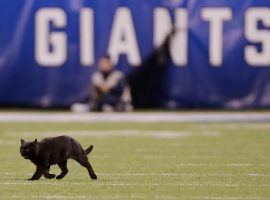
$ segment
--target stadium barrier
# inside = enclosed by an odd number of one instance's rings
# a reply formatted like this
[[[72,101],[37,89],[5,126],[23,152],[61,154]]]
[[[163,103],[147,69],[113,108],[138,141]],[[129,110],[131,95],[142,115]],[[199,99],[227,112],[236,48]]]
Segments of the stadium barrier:
[[[265,0],[235,1],[222,0],[218,1],[212,0],[196,1],[182,0],[154,1],[144,0],[128,1],[112,0],[74,1],[70,0],[60,1],[25,0],[18,2],[0,1],[0,78],[0,104],[39,106],[43,107],[68,106],[85,98],[88,94],[91,75],[96,68],[97,59],[103,54],[108,53],[112,56],[113,61],[119,69],[127,73],[135,66],[139,65],[154,49],[162,43],[165,37],[174,25],[178,31],[170,46],[172,60],[168,62],[169,69],[165,75],[166,94],[161,97],[162,101],[160,107],[179,108],[207,108],[211,107],[220,108],[264,108],[270,106],[270,78],[269,74],[270,60],[270,2]]]

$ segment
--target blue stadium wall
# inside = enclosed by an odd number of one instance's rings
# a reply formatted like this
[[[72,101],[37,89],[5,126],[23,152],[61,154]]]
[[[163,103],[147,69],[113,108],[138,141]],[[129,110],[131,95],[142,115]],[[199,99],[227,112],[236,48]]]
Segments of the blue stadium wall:
[[[159,98],[164,99],[160,107],[197,108],[266,108],[270,106],[270,0],[136,0],[132,1],[124,0],[35,0],[13,1],[1,0],[0,5],[0,105],[36,106],[47,107],[68,106],[75,102],[79,102],[86,98],[89,90],[91,74],[95,71],[98,58],[105,53],[110,53],[117,67],[124,72],[129,72],[152,52],[155,46],[159,45],[170,28],[172,23],[179,29],[171,48],[172,60],[167,62],[169,69],[166,75],[166,95]]]

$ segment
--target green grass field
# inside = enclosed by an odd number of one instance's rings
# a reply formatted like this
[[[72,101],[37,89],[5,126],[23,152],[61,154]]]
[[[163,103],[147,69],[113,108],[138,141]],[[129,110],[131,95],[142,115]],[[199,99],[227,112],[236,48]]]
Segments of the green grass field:
[[[270,124],[262,123],[222,123],[218,124],[212,123],[205,124],[199,123],[88,123],[0,123],[0,199],[95,199],[100,200],[109,199],[162,199],[166,200],[179,199],[270,199]],[[20,138],[31,140],[62,134],[68,134],[80,141],[84,148],[93,143],[94,149],[89,158],[92,165],[98,175],[98,181],[91,181],[86,170],[72,160],[68,161],[69,173],[63,180],[47,180],[43,178],[35,182],[26,181],[32,174],[35,168],[33,164],[19,156]],[[57,174],[61,171],[54,165],[51,171]]]

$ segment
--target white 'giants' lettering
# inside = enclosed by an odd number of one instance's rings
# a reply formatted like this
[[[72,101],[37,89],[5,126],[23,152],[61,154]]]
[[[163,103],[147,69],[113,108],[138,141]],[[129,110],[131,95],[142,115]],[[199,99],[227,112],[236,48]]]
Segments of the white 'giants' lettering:
[[[258,23],[261,22],[266,28],[270,28],[270,9],[268,8],[251,8],[246,12],[245,19],[245,34],[248,41],[255,43],[260,43],[262,48],[261,47],[261,51],[255,46],[254,45],[250,45],[245,48],[245,58],[248,64],[252,66],[270,66],[270,31],[265,29],[258,29]]]
[[[84,66],[90,66],[94,64],[94,27],[93,23],[94,19],[93,14],[93,10],[89,8],[82,8],[80,12],[80,51],[81,55],[80,56],[81,64]]]
[[[49,67],[61,67],[67,60],[67,54],[68,50],[67,39],[68,35],[65,31],[61,30],[67,27],[67,17],[65,11],[60,8],[47,7],[39,9],[36,14],[35,19],[35,60],[40,66]],[[174,17],[171,17],[170,12],[167,8],[158,7],[153,10],[153,45],[156,49],[163,43],[165,38],[175,25],[177,32],[171,42],[170,51],[172,62],[177,66],[188,66],[189,38],[189,17],[188,10],[184,8],[176,8],[174,12]],[[244,27],[245,37],[251,44],[244,46],[244,54],[246,62],[251,66],[258,67],[270,67],[270,8],[266,7],[254,7],[247,10],[244,17],[245,21]],[[126,7],[118,7],[115,12],[114,20],[112,18],[112,29],[109,38],[108,49],[104,49],[111,55],[114,64],[117,64],[121,55],[125,55],[130,66],[138,66],[141,62],[141,57],[131,10]],[[227,7],[208,7],[203,9],[200,14],[203,21],[209,22],[209,62],[211,66],[218,67],[223,65],[223,41],[224,23],[232,20],[233,16],[232,9]],[[87,67],[95,65],[95,41],[94,28],[94,10],[91,8],[81,8],[79,15],[79,23],[80,27],[78,31],[79,41],[79,56],[81,65]],[[201,35],[206,38],[207,36]]]
[[[111,56],[114,63],[117,63],[120,55],[123,54],[127,56],[127,60],[128,60],[130,64],[135,66],[140,64],[141,60],[138,45],[133,22],[131,13],[129,9],[127,8],[121,8],[117,9],[116,14],[113,25],[108,52]]]
[[[221,66],[223,61],[223,25],[224,21],[228,21],[232,19],[232,10],[229,8],[204,8],[202,11],[202,17],[205,21],[209,21],[210,25],[209,48],[210,64],[216,67]]]
[[[39,10],[36,15],[35,24],[35,55],[36,61],[39,65],[43,66],[52,67],[58,67],[64,64],[67,58],[67,38],[66,33],[58,31],[50,31],[50,22],[54,28],[64,28],[66,25],[66,15],[64,10],[59,8],[45,8]]]

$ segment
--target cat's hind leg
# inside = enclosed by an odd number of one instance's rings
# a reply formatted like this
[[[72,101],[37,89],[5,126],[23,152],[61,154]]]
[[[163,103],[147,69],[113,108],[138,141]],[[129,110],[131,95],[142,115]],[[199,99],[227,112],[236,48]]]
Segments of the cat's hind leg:
[[[67,160],[64,161],[58,164],[59,168],[61,169],[61,173],[57,176],[56,175],[56,179],[61,179],[65,177],[68,172],[67,164]]]
[[[45,168],[45,170],[43,172],[43,176],[48,179],[52,179],[55,178],[56,175],[55,174],[51,174],[49,173],[50,167],[49,167]]]
[[[80,163],[80,164],[86,168],[87,168],[89,175],[91,178],[92,179],[96,180],[97,178],[97,176],[94,171],[91,165],[88,160],[87,156],[83,156],[83,157],[79,159],[75,159],[76,161]]]

